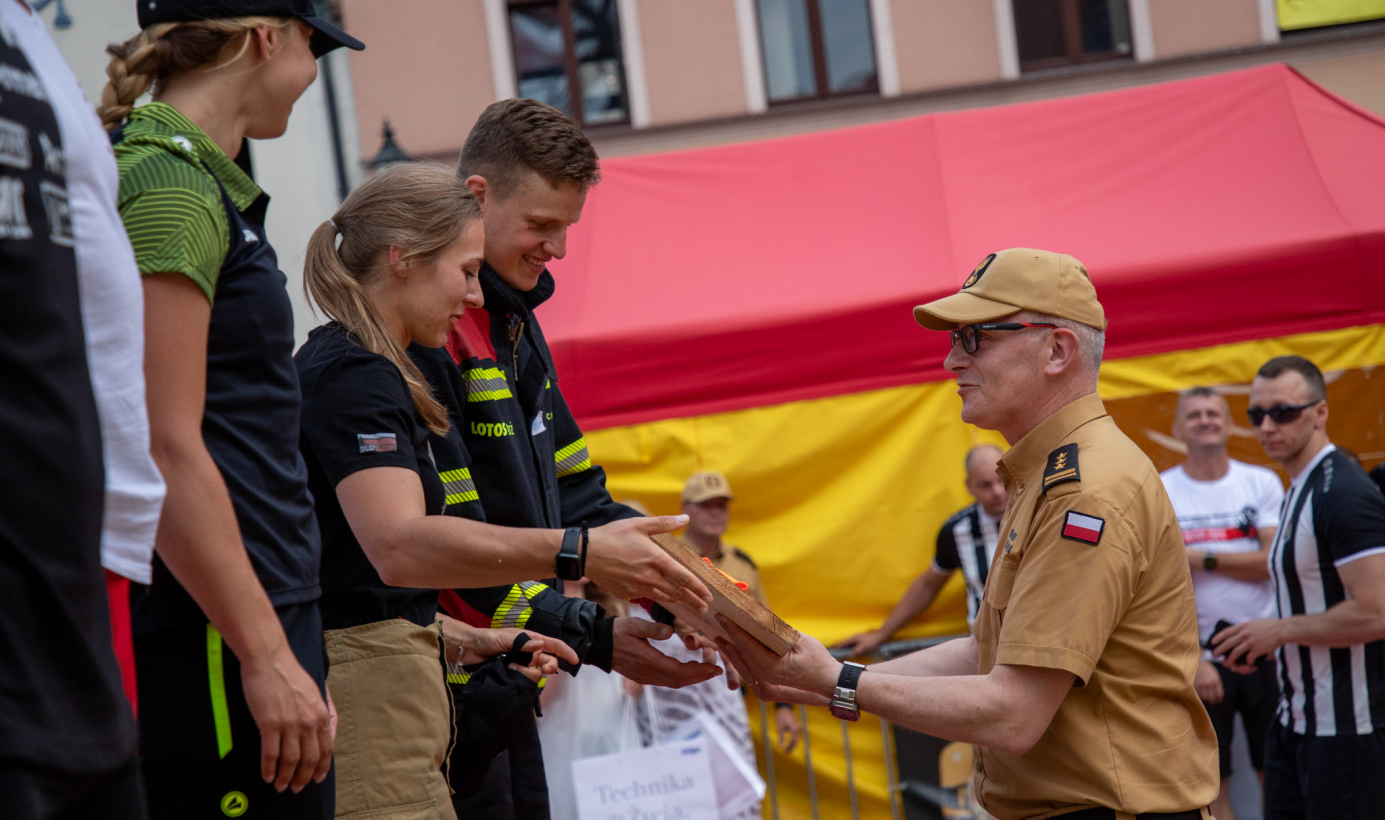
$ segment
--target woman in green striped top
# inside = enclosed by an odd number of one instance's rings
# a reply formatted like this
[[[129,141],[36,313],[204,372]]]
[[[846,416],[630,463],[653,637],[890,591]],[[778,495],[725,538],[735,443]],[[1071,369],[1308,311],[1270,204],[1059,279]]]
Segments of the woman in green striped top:
[[[141,34],[108,50],[112,56],[100,115],[112,134],[121,178],[118,205],[144,278],[147,386],[153,455],[170,488],[157,536],[153,584],[131,591],[140,702],[141,758],[152,817],[332,817],[335,802],[331,773],[333,731],[325,689],[325,655],[318,609],[320,540],[297,442],[301,401],[294,364],[292,313],[283,275],[263,230],[268,198],[248,174],[247,140],[281,136],[294,103],[317,77],[316,57],[339,45],[362,48],[360,43],[314,15],[310,0],[140,0]],[[152,86],[155,101],[137,109],[131,104]]]

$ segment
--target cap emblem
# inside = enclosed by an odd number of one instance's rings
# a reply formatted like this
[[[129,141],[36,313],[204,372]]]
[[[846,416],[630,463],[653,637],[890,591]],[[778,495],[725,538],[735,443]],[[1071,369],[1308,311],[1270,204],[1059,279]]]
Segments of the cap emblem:
[[[964,283],[962,289],[964,290],[973,286],[977,283],[988,267],[996,258],[996,254],[992,253],[985,257],[976,267]]]

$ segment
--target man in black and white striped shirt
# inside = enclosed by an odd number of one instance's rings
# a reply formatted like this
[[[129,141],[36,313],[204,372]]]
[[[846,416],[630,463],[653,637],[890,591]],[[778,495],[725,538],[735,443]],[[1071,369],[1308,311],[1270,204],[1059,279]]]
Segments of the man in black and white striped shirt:
[[[965,456],[966,488],[976,501],[954,514],[940,527],[933,563],[912,583],[881,627],[854,636],[840,643],[839,648],[850,648],[857,657],[871,654],[895,633],[929,607],[954,572],[960,569],[966,582],[968,599],[968,626],[974,622],[998,539],[999,520],[1005,511],[1007,498],[1004,486],[995,469],[1003,451],[995,445],[984,444],[972,448]]]
[[[1223,630],[1212,647],[1236,671],[1251,672],[1255,660],[1276,651],[1281,693],[1277,724],[1268,731],[1265,760],[1265,803],[1267,820],[1294,818],[1385,818],[1385,499],[1358,465],[1336,451],[1325,431],[1328,414],[1324,379],[1316,366],[1299,356],[1273,358],[1260,369],[1252,385],[1249,414],[1263,448],[1290,474],[1291,483],[1268,560],[1280,618],[1249,621]]]

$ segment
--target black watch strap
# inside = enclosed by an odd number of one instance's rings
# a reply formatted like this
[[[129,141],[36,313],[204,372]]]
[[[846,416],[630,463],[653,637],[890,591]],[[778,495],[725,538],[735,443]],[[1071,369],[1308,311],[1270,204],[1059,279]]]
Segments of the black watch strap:
[[[854,662],[848,661],[844,663],[838,679],[837,686],[838,689],[856,690],[861,673],[865,670],[865,666]]]
[[[581,578],[584,572],[583,559],[581,545],[583,531],[581,527],[574,527],[565,529],[560,548],[555,560],[555,574],[557,578],[567,581],[575,581]]]

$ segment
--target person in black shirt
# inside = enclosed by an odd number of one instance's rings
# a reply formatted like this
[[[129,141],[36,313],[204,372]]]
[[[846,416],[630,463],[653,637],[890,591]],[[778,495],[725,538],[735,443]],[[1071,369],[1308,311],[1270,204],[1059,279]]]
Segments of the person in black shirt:
[[[392,166],[363,183],[311,238],[303,273],[311,296],[333,321],[314,330],[295,357],[303,392],[301,443],[323,537],[322,612],[331,667],[328,683],[340,710],[337,811],[342,815],[428,805],[445,819],[455,816],[443,770],[451,728],[441,655],[442,633],[437,623],[438,589],[511,583],[551,572],[565,533],[555,530],[515,529],[486,524],[474,489],[445,486],[433,452],[450,428],[446,412],[405,350],[412,343],[442,347],[455,318],[482,305],[477,277],[485,245],[479,206],[463,182],[441,166],[424,163]],[[647,537],[683,525],[682,516],[620,521],[590,532],[584,570],[596,581],[627,596],[651,592],[663,599],[706,592]],[[469,663],[511,648],[519,630],[474,629],[461,624],[460,661]],[[541,671],[556,671],[556,657],[577,664],[575,652],[558,638],[531,639],[523,650],[553,653],[537,656]]]
[[[295,102],[316,79],[316,57],[341,45],[359,49],[364,45],[319,18],[308,0],[138,1],[139,34],[107,49],[112,56],[99,114],[111,134],[120,175],[118,206],[143,276],[146,378],[152,455],[169,486],[156,537],[152,584],[130,589],[140,711],[140,755],[152,817],[179,820],[190,817],[329,818],[333,815],[331,775],[333,736],[325,689],[325,656],[317,601],[320,541],[296,436],[301,400],[291,356],[295,342],[291,302],[264,224],[270,197],[251,179],[248,141],[281,137]],[[132,104],[152,89],[153,101],[136,109]]]
[[[9,820],[77,820],[95,816],[133,820],[143,817],[133,715],[122,690],[112,642],[100,551],[104,488],[102,441],[85,346],[61,131],[50,94],[64,91],[46,88],[25,53],[30,37],[45,36],[42,25],[13,29],[0,14],[0,69],[7,78],[0,106],[0,308],[0,490],[0,770],[0,814]]]
[[[1280,684],[1279,708],[1266,737],[1264,764],[1265,817],[1274,820],[1316,820],[1323,818],[1385,818],[1385,675],[1385,500],[1359,465],[1332,444],[1326,431],[1329,409],[1325,378],[1315,364],[1301,356],[1280,356],[1263,364],[1251,385],[1248,415],[1263,449],[1291,476],[1268,562],[1279,617],[1244,621],[1221,630],[1212,640],[1212,650],[1234,673],[1253,674],[1261,657],[1274,656]]]

